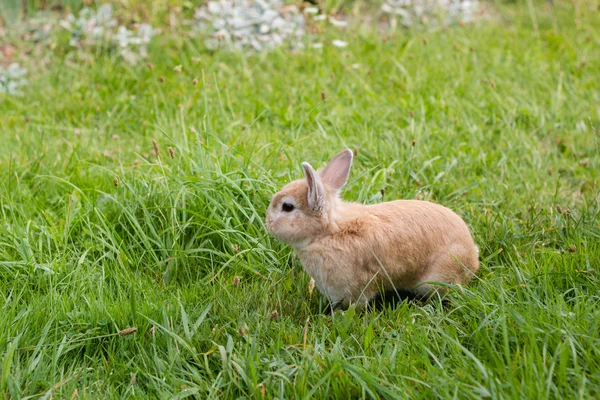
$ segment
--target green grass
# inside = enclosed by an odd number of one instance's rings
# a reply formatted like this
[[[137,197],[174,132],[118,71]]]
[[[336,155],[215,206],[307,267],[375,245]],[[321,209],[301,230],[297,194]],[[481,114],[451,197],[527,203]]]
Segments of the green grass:
[[[109,52],[91,49],[85,58],[61,47],[21,61],[30,68],[30,83],[22,97],[0,95],[0,397],[106,398],[142,397],[309,398],[597,398],[600,394],[600,241],[598,175],[600,168],[600,37],[597,2],[558,3],[554,10],[542,3],[502,6],[492,21],[431,32],[390,32],[386,38],[365,26],[345,32],[325,31],[325,40],[344,36],[350,46],[293,52],[283,49],[259,55],[207,51],[200,40],[173,33],[157,37],[149,51],[154,70],[144,65],[130,67]],[[398,198],[422,198],[444,204],[465,217],[481,250],[481,272],[463,294],[452,293],[447,307],[435,299],[427,303],[403,303],[364,313],[328,314],[322,296],[307,291],[308,279],[290,249],[268,236],[262,221],[271,194],[288,181],[300,177],[303,159],[318,167],[344,146],[359,149],[344,198],[371,203]],[[160,147],[159,157],[151,156],[154,138]],[[132,326],[139,330],[126,336],[118,333]]]

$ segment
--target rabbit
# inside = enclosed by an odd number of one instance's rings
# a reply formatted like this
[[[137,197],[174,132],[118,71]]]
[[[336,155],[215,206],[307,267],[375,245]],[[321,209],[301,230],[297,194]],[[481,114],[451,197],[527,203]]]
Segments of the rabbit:
[[[363,308],[381,291],[400,290],[425,298],[436,292],[443,294],[447,287],[428,283],[432,281],[464,286],[479,269],[478,249],[465,222],[450,209],[430,202],[417,200],[399,200],[370,205],[347,202],[341,199],[340,191],[347,181],[353,158],[353,151],[346,149],[334,156],[324,168],[317,173],[308,162],[302,162],[305,178],[289,183],[273,196],[266,213],[266,229],[277,239],[293,247],[305,270],[313,280],[319,292],[330,300],[334,311],[346,310],[351,303]]]

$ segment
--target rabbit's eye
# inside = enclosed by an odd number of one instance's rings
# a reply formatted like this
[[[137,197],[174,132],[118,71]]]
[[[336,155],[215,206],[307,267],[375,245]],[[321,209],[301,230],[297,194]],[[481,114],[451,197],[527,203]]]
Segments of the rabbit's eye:
[[[283,203],[282,206],[282,211],[286,212],[290,212],[294,210],[294,205],[289,203]]]

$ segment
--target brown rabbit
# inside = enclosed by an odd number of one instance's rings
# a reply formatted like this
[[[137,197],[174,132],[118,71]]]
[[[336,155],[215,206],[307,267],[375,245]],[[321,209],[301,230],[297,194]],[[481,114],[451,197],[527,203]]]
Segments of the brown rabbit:
[[[266,218],[267,229],[277,238],[294,248],[304,268],[314,281],[318,290],[340,308],[345,309],[352,302],[364,307],[381,289],[410,291],[419,296],[427,296],[435,290],[444,291],[443,285],[435,287],[425,282],[441,282],[458,285],[467,283],[479,268],[478,251],[465,222],[450,209],[430,202],[413,200],[401,200],[371,205],[344,202],[338,194],[347,180],[353,157],[352,151],[346,149],[338,153],[318,174],[307,162],[302,163],[306,178],[289,183],[273,196]]]

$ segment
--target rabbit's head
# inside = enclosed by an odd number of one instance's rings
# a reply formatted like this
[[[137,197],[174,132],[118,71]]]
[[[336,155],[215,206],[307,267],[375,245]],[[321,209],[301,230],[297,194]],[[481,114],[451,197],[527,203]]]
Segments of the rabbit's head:
[[[274,194],[266,214],[266,226],[269,232],[278,239],[296,248],[301,248],[307,245],[313,240],[337,230],[334,220],[335,211],[340,202],[339,192],[347,180],[353,157],[352,150],[345,149],[332,158],[323,170],[316,172],[308,162],[301,163],[305,174],[305,179],[293,181]]]

